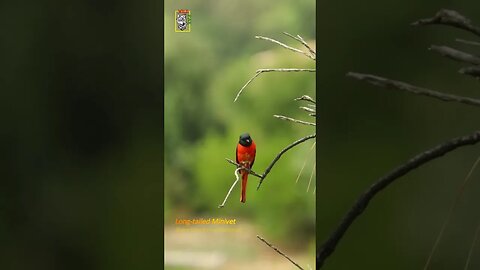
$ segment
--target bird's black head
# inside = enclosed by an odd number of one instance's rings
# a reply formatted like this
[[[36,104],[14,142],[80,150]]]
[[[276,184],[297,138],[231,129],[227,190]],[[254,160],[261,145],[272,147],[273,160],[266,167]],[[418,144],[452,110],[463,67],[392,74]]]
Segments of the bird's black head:
[[[241,134],[239,138],[239,143],[243,146],[247,147],[251,145],[252,144],[252,140],[249,134],[247,133],[243,133],[245,134]]]

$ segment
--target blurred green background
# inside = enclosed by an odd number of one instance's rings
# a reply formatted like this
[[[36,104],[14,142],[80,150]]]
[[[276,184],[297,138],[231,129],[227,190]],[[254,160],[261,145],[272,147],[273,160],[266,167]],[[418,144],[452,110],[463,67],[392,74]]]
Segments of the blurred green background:
[[[0,269],[159,269],[162,261],[162,169],[162,75],[162,7],[159,1],[3,1],[0,5],[0,123],[1,180],[0,185]]]
[[[235,149],[240,133],[249,132],[257,145],[257,155],[254,166],[254,171],[263,172],[278,152],[292,142],[315,131],[314,127],[295,124],[274,118],[275,113],[310,121],[315,121],[298,107],[306,104],[292,100],[305,94],[315,97],[315,73],[270,73],[261,75],[247,87],[237,102],[233,103],[236,94],[258,68],[315,68],[315,61],[267,41],[255,39],[255,35],[268,36],[303,50],[302,45],[282,33],[300,34],[313,48],[315,44],[315,2],[311,0],[295,1],[166,1],[165,6],[165,134],[165,257],[167,269],[198,269],[200,263],[185,255],[187,251],[207,257],[216,254],[221,258],[217,264],[213,263],[206,268],[214,269],[291,269],[289,262],[255,238],[258,233],[289,254],[305,267],[314,267],[315,249],[315,176],[307,192],[309,180],[314,169],[315,157],[312,147],[314,139],[286,153],[268,176],[260,190],[256,191],[258,179],[250,176],[247,191],[247,203],[239,203],[240,185],[235,188],[225,207],[218,209],[233,181],[235,167],[226,162],[225,158],[235,159]],[[179,233],[181,226],[175,225],[175,219],[206,218],[224,218],[237,218],[236,232],[219,232],[215,226],[204,226],[205,234],[195,234],[193,228]],[[174,33],[174,13],[176,9],[191,9],[192,23],[190,33]],[[214,246],[196,245],[203,238],[219,244]],[[306,165],[296,185],[295,181],[305,161]],[[188,237],[189,241],[180,242],[175,239]],[[175,254],[180,254],[180,263],[175,260]]]
[[[478,40],[473,34],[445,26],[410,27],[410,23],[421,18],[431,17],[441,8],[455,9],[471,19],[474,25],[480,26],[480,5],[478,1],[375,1],[349,2],[319,1],[317,16],[317,34],[318,71],[317,88],[319,133],[317,151],[319,168],[317,174],[317,236],[320,244],[325,240],[360,194],[377,179],[415,155],[453,137],[471,133],[479,128],[479,111],[475,107],[446,102],[377,87],[344,76],[349,71],[370,73],[453,94],[475,97],[480,97],[479,82],[456,71],[465,65],[445,58],[426,49],[432,44],[450,46],[479,54],[480,48],[459,44],[454,38]],[[460,185],[480,153],[480,145],[459,149],[404,176],[373,199],[363,215],[356,220],[325,264],[324,269],[422,269]],[[480,168],[474,172],[437,250],[429,269],[463,269],[480,215],[478,208],[480,204]],[[477,242],[469,269],[480,269],[480,248]]]

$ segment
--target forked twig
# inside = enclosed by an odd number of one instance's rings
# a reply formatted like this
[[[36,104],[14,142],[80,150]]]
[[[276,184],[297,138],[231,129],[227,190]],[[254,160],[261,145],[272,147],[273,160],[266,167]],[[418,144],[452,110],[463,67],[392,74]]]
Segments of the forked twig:
[[[260,39],[266,40],[272,42],[281,46],[285,48],[294,52],[296,52],[304,55],[308,57],[313,60],[315,60],[315,58],[311,55],[303,51],[289,46],[283,43],[271,38],[260,36],[255,36],[255,38]]]

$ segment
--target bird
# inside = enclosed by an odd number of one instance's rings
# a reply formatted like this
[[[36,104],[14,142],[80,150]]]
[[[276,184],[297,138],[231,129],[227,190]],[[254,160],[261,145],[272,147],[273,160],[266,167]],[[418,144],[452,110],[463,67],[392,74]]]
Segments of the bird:
[[[248,169],[252,168],[255,160],[256,152],[256,145],[249,134],[250,133],[244,133],[239,136],[239,141],[236,148],[236,162],[241,166]],[[245,204],[246,201],[246,193],[247,181],[249,172],[247,170],[241,169],[242,180],[241,189],[241,194],[240,201]]]

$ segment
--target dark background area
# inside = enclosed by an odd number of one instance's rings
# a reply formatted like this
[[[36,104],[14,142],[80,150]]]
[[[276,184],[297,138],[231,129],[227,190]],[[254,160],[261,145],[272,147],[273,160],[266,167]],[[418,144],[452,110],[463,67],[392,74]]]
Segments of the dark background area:
[[[377,87],[345,76],[350,71],[373,74],[452,94],[480,98],[479,81],[456,72],[466,64],[453,61],[426,49],[432,44],[449,46],[475,54],[480,54],[480,47],[461,44],[454,40],[460,38],[478,41],[478,37],[470,33],[447,26],[413,27],[409,24],[421,18],[433,17],[440,8],[454,9],[471,19],[474,25],[480,26],[480,7],[478,1],[351,1],[347,2],[323,1],[317,2],[317,41],[318,69],[317,86],[319,135],[317,141],[318,168],[317,175],[317,248],[327,237],[360,195],[379,178],[417,154],[451,138],[472,133],[479,128],[479,108],[450,102],[445,102],[404,92]],[[459,149],[403,176],[373,199],[364,213],[356,220],[325,264],[323,269],[423,269],[433,245],[461,183],[480,154],[480,144]],[[463,269],[476,228],[480,220],[479,206],[480,171],[478,167],[473,173],[434,255],[429,269]],[[478,242],[472,255],[469,269],[480,269],[479,247]]]
[[[1,154],[0,209],[0,269],[159,269],[162,259],[162,135],[162,91],[163,15],[161,1],[3,1],[0,5],[0,149]]]

